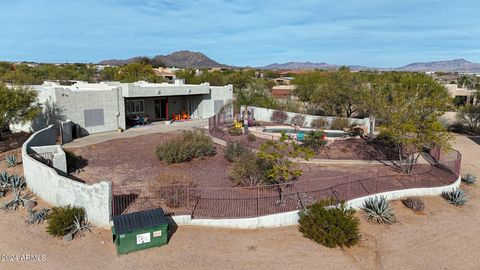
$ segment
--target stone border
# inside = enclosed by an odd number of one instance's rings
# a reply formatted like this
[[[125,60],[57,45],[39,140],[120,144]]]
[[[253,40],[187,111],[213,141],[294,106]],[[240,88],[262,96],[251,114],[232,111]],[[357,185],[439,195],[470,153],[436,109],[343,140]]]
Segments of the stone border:
[[[298,210],[294,211],[250,218],[230,219],[194,219],[189,215],[172,216],[171,219],[178,225],[188,225],[214,227],[229,228],[247,229],[266,228],[270,228],[290,226],[298,224]],[[459,188],[461,181],[461,175],[455,182],[449,185],[429,188],[413,188],[379,193],[350,200],[346,202],[347,205],[355,209],[359,209],[365,200],[377,196],[386,196],[388,200],[393,200],[409,196],[434,196],[441,195],[443,191],[448,191],[454,188]]]

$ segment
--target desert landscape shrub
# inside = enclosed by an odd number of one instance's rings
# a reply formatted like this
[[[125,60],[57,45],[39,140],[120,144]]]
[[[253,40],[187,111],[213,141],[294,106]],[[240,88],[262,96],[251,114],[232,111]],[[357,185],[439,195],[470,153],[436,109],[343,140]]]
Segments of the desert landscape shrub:
[[[423,211],[425,206],[423,201],[419,198],[415,197],[409,197],[401,201],[406,207],[411,209],[415,211]]]
[[[82,220],[84,220],[86,216],[85,208],[79,207],[73,207],[69,205],[65,206],[61,206],[52,208],[50,213],[47,218],[47,224],[48,222],[47,231],[50,235],[62,237],[69,233],[71,229],[75,222],[75,218]]]
[[[247,135],[247,137],[248,141],[252,142],[256,141],[256,136],[254,134],[250,133]]]
[[[304,125],[305,121],[305,116],[303,115],[296,115],[290,120],[290,124],[294,126],[298,126],[302,127]]]
[[[365,213],[367,220],[371,221],[375,221],[382,224],[391,224],[395,222],[396,218],[393,209],[385,196],[374,196],[376,197],[366,199],[363,204],[362,209]]]
[[[267,172],[271,167],[263,160],[258,158],[254,153],[250,152],[246,152],[234,159],[232,166],[229,173],[229,177],[234,185],[241,186],[254,186],[262,184],[267,181]]]
[[[359,220],[354,216],[355,210],[347,207],[342,203],[337,206],[334,198],[320,201],[315,203],[303,210],[299,212],[299,231],[306,237],[318,243],[331,248],[338,246],[342,247],[344,246],[348,247],[356,245],[360,239],[359,226]]]
[[[317,152],[324,146],[326,145],[327,141],[322,139],[325,133],[321,131],[313,131],[310,133],[306,135],[304,139],[303,144],[304,146],[309,148],[314,151]]]
[[[228,131],[229,135],[234,136],[239,136],[243,134],[242,128],[232,127],[233,128],[229,128]]]
[[[467,173],[462,177],[462,181],[465,183],[470,184],[474,184],[476,182],[477,178],[475,174],[471,173]]]
[[[358,136],[362,136],[364,135],[364,131],[363,129],[358,127],[353,127],[355,128],[351,128],[348,132],[348,135],[354,137]]]
[[[286,122],[288,118],[288,117],[287,113],[283,111],[275,110],[272,115],[271,117],[271,121],[273,122],[282,124]]]
[[[465,204],[468,200],[466,195],[464,191],[458,188],[457,189],[453,189],[450,191],[446,191],[442,193],[442,197],[450,203],[456,206],[461,206]]]
[[[330,129],[335,130],[341,130],[345,129],[349,127],[349,123],[347,118],[341,117],[336,117],[332,122]]]
[[[224,157],[227,161],[232,162],[237,158],[242,155],[246,153],[250,153],[251,151],[248,147],[241,143],[231,142],[227,142],[227,145],[224,150]]]
[[[325,118],[319,117],[321,118],[317,118],[313,120],[312,121],[311,125],[313,128],[320,129],[325,129],[327,127],[328,123],[328,122]]]
[[[201,130],[184,130],[180,136],[174,139],[165,142],[156,147],[156,154],[159,159],[162,160],[168,164],[175,163],[188,162],[194,158],[198,158],[216,155],[216,150],[211,138]]]

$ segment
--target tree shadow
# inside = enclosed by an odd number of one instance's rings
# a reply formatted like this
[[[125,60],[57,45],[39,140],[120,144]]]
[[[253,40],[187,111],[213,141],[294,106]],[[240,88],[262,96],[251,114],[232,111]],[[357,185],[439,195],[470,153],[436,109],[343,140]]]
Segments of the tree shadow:
[[[55,102],[49,99],[43,104],[43,109],[38,115],[31,123],[31,129],[35,132],[45,128],[49,126],[49,125],[53,125],[58,126],[61,122],[66,120],[66,116],[64,114],[64,109],[57,106]]]

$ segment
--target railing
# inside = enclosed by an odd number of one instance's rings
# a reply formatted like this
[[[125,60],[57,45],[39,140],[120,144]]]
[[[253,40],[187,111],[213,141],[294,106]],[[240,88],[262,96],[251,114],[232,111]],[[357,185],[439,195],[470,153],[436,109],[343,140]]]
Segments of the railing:
[[[438,156],[438,163],[432,164],[419,164],[413,165],[412,173],[407,175],[395,172],[389,169],[379,169],[371,175],[353,174],[325,178],[313,179],[282,184],[250,187],[200,188],[189,187],[185,185],[120,187],[114,191],[113,215],[160,207],[164,208],[167,213],[175,215],[189,214],[194,218],[239,218],[254,217],[297,210],[307,206],[318,200],[333,196],[340,200],[348,200],[378,193],[404,189],[443,186],[450,184],[457,180],[460,174],[461,154],[455,150]]]
[[[38,161],[50,167],[53,167],[53,153],[51,152],[43,152],[45,153],[41,153],[29,154],[29,156]]]

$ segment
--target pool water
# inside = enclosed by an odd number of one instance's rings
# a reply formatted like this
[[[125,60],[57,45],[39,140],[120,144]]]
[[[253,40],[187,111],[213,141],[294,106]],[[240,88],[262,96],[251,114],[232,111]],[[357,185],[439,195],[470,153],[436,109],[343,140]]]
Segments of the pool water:
[[[303,134],[307,135],[313,130],[304,130],[284,129],[280,129],[276,128],[268,129],[268,128],[264,130],[264,132],[269,133],[281,133],[282,131],[286,133],[287,134],[297,134],[300,132],[305,133]],[[346,134],[346,132],[339,130],[330,130],[332,131],[327,130],[323,132],[327,134],[325,135],[330,138],[337,138],[344,137]]]

